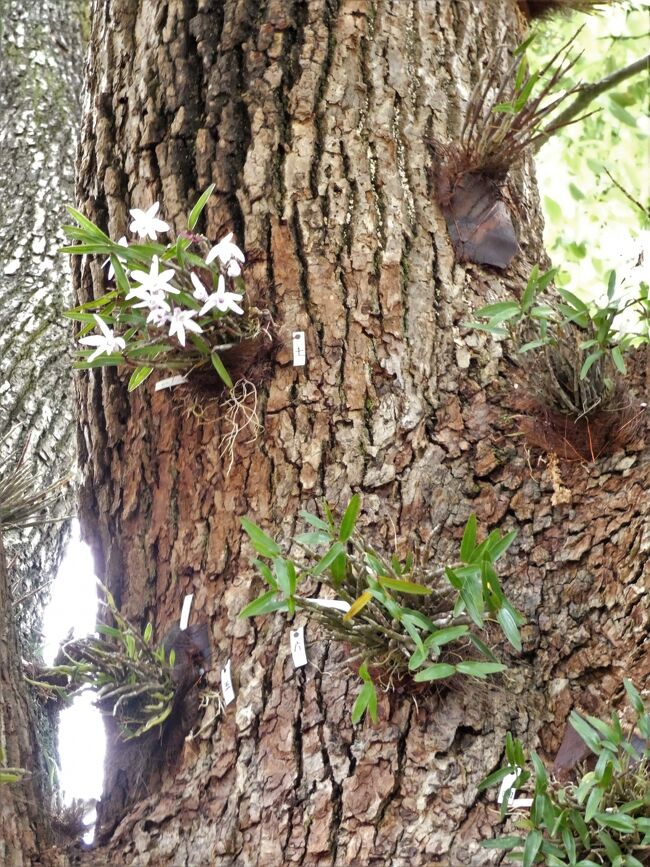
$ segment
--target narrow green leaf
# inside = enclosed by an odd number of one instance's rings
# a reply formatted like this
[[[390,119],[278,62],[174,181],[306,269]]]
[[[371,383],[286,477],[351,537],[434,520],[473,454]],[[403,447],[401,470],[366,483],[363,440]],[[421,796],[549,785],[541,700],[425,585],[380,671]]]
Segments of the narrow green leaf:
[[[345,549],[341,542],[335,542],[330,549],[321,559],[311,571],[312,575],[317,576],[329,568],[339,555],[345,555]]]
[[[606,812],[596,812],[593,817],[600,825],[622,833],[631,834],[635,832],[636,828],[635,820],[630,816],[622,813]]]
[[[239,613],[240,618],[252,617],[280,610],[286,610],[287,606],[286,601],[277,600],[277,596],[275,590],[270,590],[258,597],[242,609]]]
[[[624,685],[631,704],[635,711],[640,715],[644,713],[644,705],[641,697],[631,680],[624,678]]]
[[[304,545],[310,546],[323,544],[329,542],[331,538],[328,533],[322,532],[309,532],[307,533],[298,534],[294,537],[297,542]]]
[[[214,183],[208,187],[200,197],[192,209],[188,218],[188,228],[191,232],[194,229],[203,210],[215,187]]]
[[[217,352],[211,352],[210,356],[213,366],[223,382],[229,388],[233,388],[233,382],[220,357]]]
[[[508,836],[506,837],[497,838],[480,842],[482,847],[488,849],[511,849],[517,846],[521,846],[524,842],[524,837]]]
[[[445,663],[436,663],[416,673],[413,679],[417,682],[427,682],[452,676],[456,670],[455,666]]]
[[[602,349],[598,349],[588,355],[583,364],[580,371],[579,378],[582,380],[584,380],[592,366],[602,357],[603,353]]]
[[[249,537],[254,549],[260,554],[265,557],[272,558],[280,555],[281,551],[277,543],[249,519],[242,517],[240,520],[242,527]]]
[[[432,593],[432,589],[414,582],[392,578],[388,576],[378,576],[378,583],[383,587],[402,593],[413,595],[427,596]]]
[[[151,367],[146,367],[137,367],[131,375],[128,385],[128,392],[132,392],[148,378],[155,368]]]
[[[488,662],[469,660],[456,663],[456,668],[459,673],[480,678],[484,678],[491,674],[497,673],[506,670],[507,666],[499,663]]]
[[[342,519],[339,534],[339,541],[346,542],[350,537],[354,530],[361,506],[361,498],[359,494],[355,494],[351,499],[346,509]]]
[[[502,606],[497,613],[497,619],[500,624],[506,638],[517,651],[521,652],[522,646],[519,630],[516,623],[509,610]]]
[[[300,510],[299,514],[302,518],[305,521],[312,526],[329,534],[330,527],[326,522],[314,515],[304,510]]]
[[[523,867],[532,867],[535,861],[541,846],[543,838],[541,832],[537,830],[532,830],[528,835],[524,846],[522,862]]]
[[[456,639],[464,635],[469,631],[469,627],[466,625],[460,625],[441,628],[427,638],[426,645],[439,647]]]
[[[469,518],[466,524],[461,542],[460,551],[460,560],[464,563],[468,563],[476,545],[477,525],[477,518],[475,513],[472,513]]]
[[[612,358],[615,365],[621,374],[626,374],[626,367],[622,352],[619,345],[614,345],[611,349]]]
[[[499,768],[499,769],[491,773],[482,780],[479,785],[477,791],[480,792],[498,783],[510,774],[512,774],[514,769],[510,766]]]

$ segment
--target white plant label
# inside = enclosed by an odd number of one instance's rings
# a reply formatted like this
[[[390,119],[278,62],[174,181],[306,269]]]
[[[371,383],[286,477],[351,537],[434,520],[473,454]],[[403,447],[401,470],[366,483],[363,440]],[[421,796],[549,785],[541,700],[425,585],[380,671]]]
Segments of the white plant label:
[[[191,610],[193,598],[193,594],[189,594],[185,596],[182,607],[179,626],[180,630],[186,630],[189,622],[189,618]]]
[[[187,377],[183,375],[176,375],[161,380],[156,383],[155,387],[155,391],[158,391],[173,387],[177,385],[183,384],[187,381]]]
[[[235,694],[231,677],[231,662],[229,659],[225,666],[222,667],[221,672],[221,684],[224,703],[227,707],[235,698]]]
[[[297,331],[293,333],[293,366],[304,366],[306,362],[306,354],[305,331]]]
[[[502,780],[497,799],[498,805],[502,804],[507,791],[512,785],[517,778],[518,774],[516,772],[508,775]],[[511,806],[517,792],[512,788],[508,796],[508,805]]]
[[[307,664],[306,650],[304,640],[304,628],[302,626],[291,630],[290,637],[290,648],[295,668],[301,667]]]

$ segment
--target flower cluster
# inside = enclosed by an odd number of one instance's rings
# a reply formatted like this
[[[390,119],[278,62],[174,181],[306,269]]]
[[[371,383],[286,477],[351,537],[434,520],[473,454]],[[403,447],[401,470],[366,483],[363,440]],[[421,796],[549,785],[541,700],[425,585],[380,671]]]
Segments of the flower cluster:
[[[139,386],[155,368],[188,373],[210,362],[228,387],[233,385],[218,353],[252,335],[256,327],[244,316],[242,267],[246,258],[229,233],[210,249],[207,240],[199,235],[191,234],[212,191],[212,185],[201,197],[188,217],[188,231],[165,246],[157,241],[160,233],[170,233],[170,225],[160,218],[158,201],[147,209],[131,208],[129,230],[138,239],[131,244],[124,235],[116,243],[77,210],[69,209],[79,226],[65,226],[66,233],[77,243],[63,249],[65,253],[106,255],[107,277],[116,284],[103,296],[71,310],[66,315],[82,323],[78,369],[112,364],[134,368],[129,385],[130,390]]]

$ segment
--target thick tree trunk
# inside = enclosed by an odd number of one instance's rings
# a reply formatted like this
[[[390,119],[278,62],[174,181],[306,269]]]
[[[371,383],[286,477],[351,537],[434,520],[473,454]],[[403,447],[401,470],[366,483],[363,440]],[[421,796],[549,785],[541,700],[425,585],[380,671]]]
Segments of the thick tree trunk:
[[[146,387],[127,397],[124,379],[107,368],[79,377],[84,523],[104,576],[129,619],[153,619],[159,636],[178,618],[183,594],[194,591],[194,617],[210,621],[215,670],[231,658],[238,701],[145,790],[116,742],[109,743],[107,794],[101,810],[103,844],[92,863],[143,865],[486,865],[499,857],[477,847],[498,822],[492,795],[477,796],[479,780],[498,765],[508,728],[552,752],[572,705],[598,711],[619,691],[623,675],[645,677],[639,650],[645,615],[642,599],[647,542],[649,454],[641,451],[588,466],[563,464],[558,472],[528,455],[507,411],[513,389],[496,344],[462,328],[469,311],[522,285],[532,263],[542,256],[538,206],[528,171],[519,177],[523,250],[507,277],[455,263],[444,221],[428,190],[429,137],[454,138],[482,54],[519,41],[524,30],[514,0],[290,2],[108,0],[93,5],[88,107],[84,123],[78,186],[80,207],[117,237],[126,230],[128,209],[161,200],[163,215],[181,230],[187,209],[210,182],[217,183],[206,232],[213,241],[232,229],[243,248],[262,257],[245,272],[253,301],[272,310],[280,345],[268,384],[260,388],[261,436],[257,443],[236,442],[233,467],[220,448],[228,426],[189,413],[181,395]],[[340,508],[354,491],[363,492],[364,522],[377,544],[430,540],[440,564],[454,559],[465,520],[475,510],[484,531],[497,526],[520,531],[507,564],[506,590],[528,618],[524,651],[503,683],[421,696],[383,695],[378,726],[351,727],[349,711],[358,687],[343,648],[307,627],[309,667],[294,672],[283,616],[253,624],[236,619],[239,609],[259,591],[238,521],[247,514],[274,534],[291,535],[299,507],[315,509],[322,498]],[[82,301],[103,291],[100,265],[77,267],[76,280]],[[307,332],[307,368],[291,367],[291,331]]]
[[[69,265],[57,251],[65,239],[61,227],[66,220],[64,207],[74,196],[74,159],[79,116],[83,55],[81,32],[84,0],[49,0],[24,2],[1,0],[0,5],[0,186],[3,190],[0,214],[0,299],[2,315],[0,334],[0,457],[4,466],[12,462],[27,441],[39,483],[44,486],[71,471],[74,463],[74,429],[69,326],[60,314],[71,303]],[[42,603],[59,562],[65,535],[59,523],[11,534],[7,541],[14,597],[25,601],[16,610],[22,621],[21,633],[37,644]],[[58,514],[70,514],[72,504],[70,497],[59,505]]]
[[[60,314],[71,301],[69,267],[57,251],[63,239],[64,204],[72,202],[74,155],[82,64],[81,0],[50,0],[23,2],[0,0],[0,183],[2,199],[0,210],[0,299],[2,326],[0,330],[0,457],[3,473],[14,464],[26,441],[39,487],[69,473],[74,463],[74,425],[69,350],[69,330]],[[55,761],[56,748],[50,722],[34,704],[23,678],[21,658],[39,653],[42,603],[58,565],[66,530],[60,523],[5,533],[0,542],[0,748],[4,756],[0,765],[25,769],[29,773],[19,782],[0,784],[0,862],[8,867],[62,863],[50,847],[53,840],[47,816],[51,803],[50,772],[44,753]],[[58,515],[71,512],[70,496],[58,506]]]

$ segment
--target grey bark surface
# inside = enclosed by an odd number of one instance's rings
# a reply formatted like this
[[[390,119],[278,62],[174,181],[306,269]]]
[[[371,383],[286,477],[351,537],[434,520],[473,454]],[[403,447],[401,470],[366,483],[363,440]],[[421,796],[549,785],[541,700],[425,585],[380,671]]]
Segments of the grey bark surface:
[[[514,434],[511,369],[500,345],[461,326],[469,311],[519,289],[542,252],[538,203],[529,165],[515,176],[523,251],[506,276],[455,262],[445,223],[428,187],[429,137],[453,138],[482,56],[500,44],[517,45],[524,30],[514,2],[365,0],[290,2],[108,0],[92,6],[90,63],[78,179],[79,206],[117,239],[127,228],[129,207],[147,207],[155,200],[178,231],[201,190],[216,183],[204,230],[213,242],[232,230],[241,246],[258,258],[245,272],[250,300],[272,310],[280,346],[269,383],[260,389],[261,439],[236,442],[233,467],[221,451],[226,422],[198,416],[180,395],[146,387],[128,396],[123,376],[108,368],[79,377],[83,523],[103,576],[129,619],[154,622],[158,637],[178,618],[184,593],[194,592],[194,617],[210,622],[214,659],[210,682],[218,689],[218,666],[231,659],[238,700],[152,782],[133,768],[115,739],[108,744],[106,795],[100,809],[100,846],[87,863],[143,865],[476,865],[496,864],[500,855],[478,848],[499,822],[493,793],[477,795],[479,781],[500,764],[507,729],[552,755],[572,706],[598,712],[620,696],[623,675],[645,686],[648,668],[640,649],[648,626],[643,594],[647,573],[650,456],[641,441],[628,453],[587,466],[538,461]],[[524,651],[503,681],[484,687],[472,684],[424,696],[382,695],[379,725],[350,726],[350,709],[358,688],[344,649],[307,626],[309,667],[293,670],[284,617],[242,622],[236,613],[261,590],[238,521],[245,514],[279,537],[294,533],[299,508],[315,510],[323,497],[340,510],[355,490],[363,493],[363,523],[378,546],[429,541],[439,563],[454,561],[465,520],[476,511],[482,530],[517,528],[520,534],[505,565],[505,589],[527,618]],[[104,292],[100,262],[76,262],[75,282],[82,301]],[[302,369],[291,366],[291,331],[306,331],[308,364]]]
[[[21,2],[4,0],[0,4],[0,310],[0,441],[0,460],[7,466],[29,439],[29,454],[40,483],[44,486],[72,471],[75,451],[70,326],[61,314],[72,302],[69,265],[57,251],[65,239],[60,226],[67,222],[65,208],[74,198],[74,165],[84,53],[81,42],[82,0],[52,0]],[[46,586],[57,569],[65,534],[59,524],[11,534],[7,539],[14,599]],[[22,637],[38,636],[43,593],[29,594],[16,611],[22,620]],[[59,504],[58,515],[71,513],[71,497]]]
[[[60,316],[72,299],[68,264],[56,251],[63,241],[64,205],[73,201],[73,174],[83,60],[80,0],[51,0],[20,2],[4,0],[0,3],[0,363],[0,460],[3,474],[15,461],[29,439],[29,460],[40,488],[65,475],[73,468],[75,448],[69,326]],[[37,653],[41,643],[40,624],[42,604],[58,565],[66,531],[60,523],[18,531],[5,532],[0,549],[0,742],[6,766],[21,767],[30,772],[23,782],[0,786],[0,862],[9,867],[66,863],[54,852],[47,814],[51,799],[48,766],[41,747],[54,759],[53,733],[45,716],[35,706],[23,678],[21,659]],[[59,503],[54,514],[71,514],[72,504],[70,495]]]

